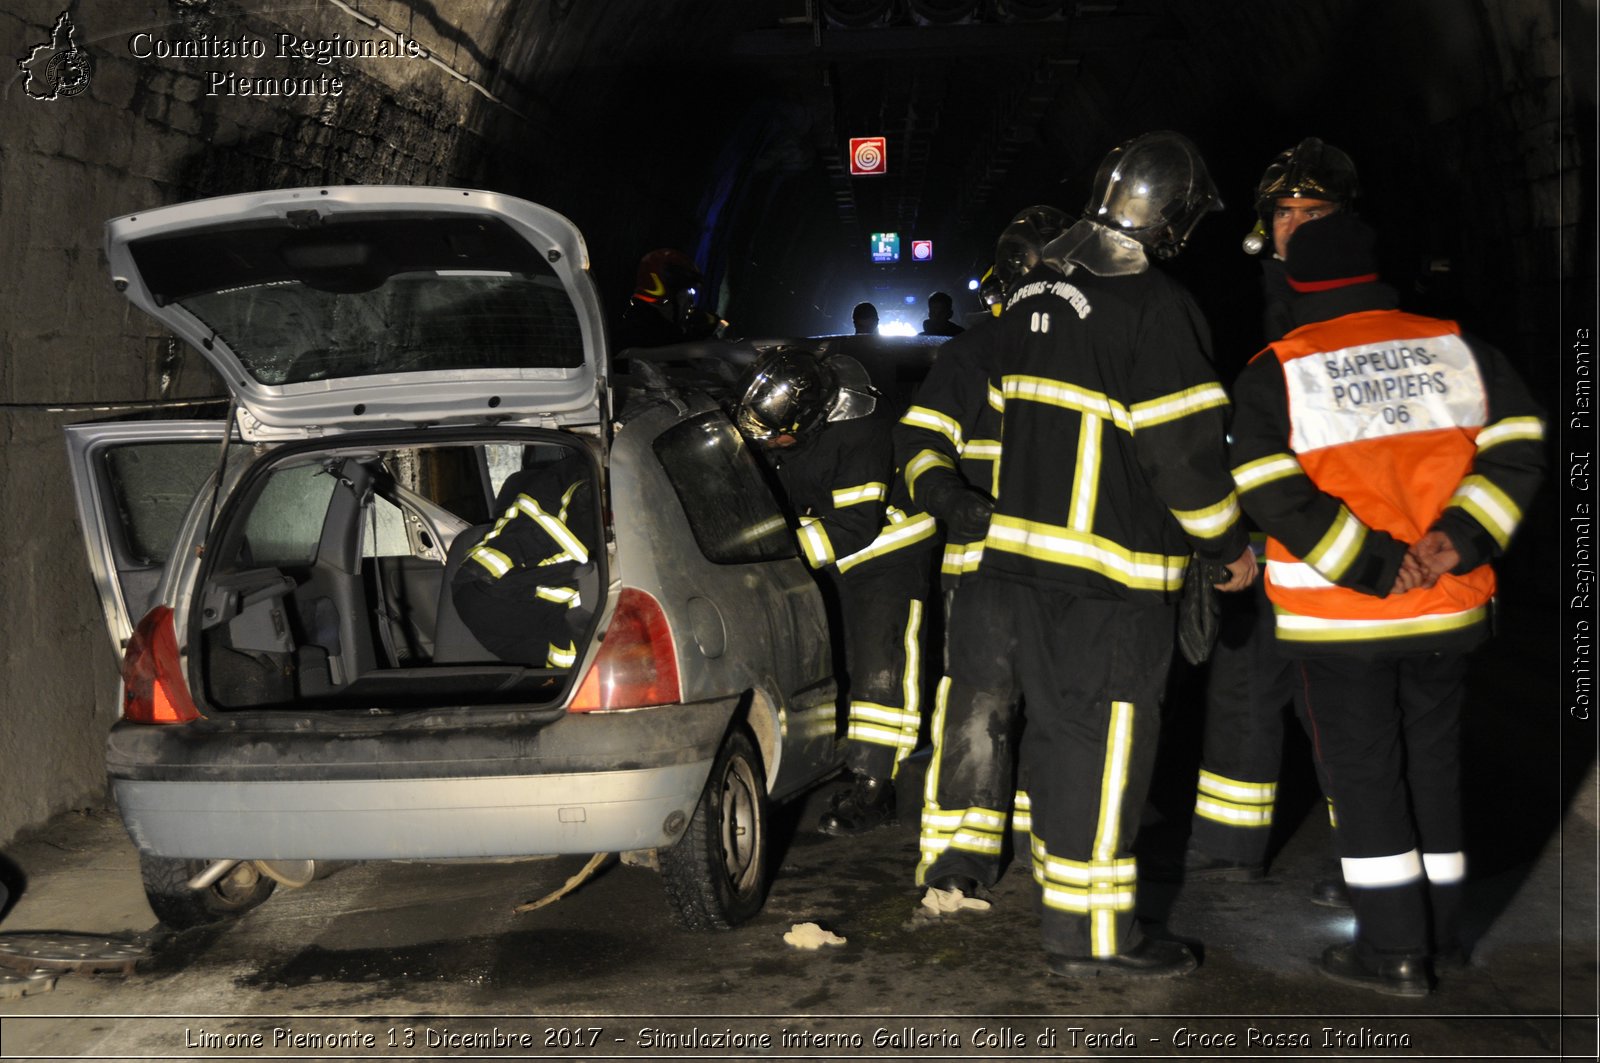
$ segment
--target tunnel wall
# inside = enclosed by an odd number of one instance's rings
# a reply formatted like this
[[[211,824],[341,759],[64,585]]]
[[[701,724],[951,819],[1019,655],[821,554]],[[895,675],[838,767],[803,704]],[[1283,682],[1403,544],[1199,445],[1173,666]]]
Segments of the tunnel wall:
[[[246,35],[271,42],[279,30],[310,40],[383,36],[332,4],[294,5],[281,22],[222,3],[117,2],[74,6],[77,42],[95,61],[89,89],[78,97],[30,99],[19,76],[8,81],[0,108],[0,329],[0,585],[0,841],[104,790],[102,739],[116,712],[116,663],[89,576],[69,489],[61,425],[117,415],[85,407],[221,393],[210,369],[111,289],[101,246],[104,221],[142,208],[228,192],[321,183],[450,184],[468,178],[482,157],[479,123],[497,105],[427,60],[347,60],[325,66],[279,59],[142,59],[130,54],[130,37],[140,31],[180,39],[188,29],[224,37]],[[496,77],[486,57],[507,5],[474,0],[452,3],[448,23],[434,9],[362,0],[362,14],[408,34],[464,76],[485,85]],[[208,96],[208,68],[249,76],[338,76],[346,83],[342,96]],[[21,57],[49,37],[62,5],[28,0],[0,12],[0,55]]]

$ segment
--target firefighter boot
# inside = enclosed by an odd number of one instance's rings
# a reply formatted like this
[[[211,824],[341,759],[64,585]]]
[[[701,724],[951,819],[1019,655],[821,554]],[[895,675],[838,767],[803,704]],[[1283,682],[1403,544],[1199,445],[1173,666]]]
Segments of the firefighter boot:
[[[823,833],[835,836],[848,836],[863,833],[896,822],[896,795],[893,780],[858,773],[851,789],[843,792],[835,798],[831,808],[821,817],[818,829]]]

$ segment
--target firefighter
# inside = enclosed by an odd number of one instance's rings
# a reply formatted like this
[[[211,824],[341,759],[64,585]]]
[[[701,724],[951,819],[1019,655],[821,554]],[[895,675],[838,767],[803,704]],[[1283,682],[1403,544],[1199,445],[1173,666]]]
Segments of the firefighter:
[[[917,744],[921,721],[921,646],[931,558],[938,531],[933,518],[916,510],[894,469],[890,423],[876,409],[876,396],[861,365],[842,355],[819,359],[806,350],[780,348],[763,355],[752,368],[736,412],[736,423],[746,438],[758,445],[777,479],[794,519],[801,554],[835,595],[844,631],[845,660],[843,689],[847,696],[845,762],[854,779],[822,817],[818,829],[837,836],[861,833],[894,822],[896,810],[895,776],[902,760]]]
[[[1279,651],[1294,660],[1297,708],[1307,728],[1336,816],[1335,839],[1358,923],[1354,940],[1332,945],[1320,957],[1320,971],[1338,981],[1394,995],[1420,997],[1431,991],[1430,957],[1443,964],[1465,962],[1458,918],[1465,868],[1460,803],[1460,719],[1467,652],[1486,636],[1495,576],[1488,562],[1505,550],[1543,474],[1542,413],[1504,357],[1448,321],[1400,312],[1394,290],[1379,282],[1372,229],[1352,214],[1341,212],[1300,224],[1287,245],[1288,306],[1297,327],[1257,356],[1238,379],[1233,458],[1242,504],[1268,535],[1266,583]]]
[[[1279,655],[1273,639],[1270,607],[1259,584],[1250,594],[1234,596],[1224,602],[1218,639],[1207,670],[1203,749],[1190,842],[1181,873],[1185,879],[1250,880],[1264,876],[1282,757],[1284,708],[1293,701],[1294,677],[1289,660]],[[1290,235],[1304,222],[1353,209],[1360,183],[1353,163],[1345,152],[1316,138],[1305,138],[1293,148],[1278,154],[1266,168],[1255,190],[1256,228],[1245,240],[1245,250],[1255,255],[1270,245],[1274,253],[1262,261],[1263,329],[1268,343],[1292,329],[1284,257]],[[1349,907],[1343,880],[1336,874],[1315,881],[1311,900],[1324,906]],[[1264,548],[1265,536],[1252,537],[1258,550]]]
[[[1001,480],[975,583],[956,602],[950,633],[950,684],[1008,700],[1020,692],[1028,708],[1020,755],[1032,802],[1032,856],[1048,970],[1057,975],[1163,977],[1187,973],[1197,962],[1182,942],[1144,937],[1133,919],[1137,872],[1131,849],[1150,779],[1165,681],[1175,642],[1175,604],[1192,554],[1228,568],[1221,590],[1244,589],[1256,575],[1224,454],[1224,414],[1228,401],[1208,362],[1208,328],[1190,296],[1151,262],[1178,254],[1200,217],[1221,205],[1195,145],[1177,133],[1157,131],[1113,148],[1096,173],[1085,216],[1043,250],[1044,264],[1019,281],[999,318],[989,382],[1003,404]]]
[[[942,347],[928,375],[895,430],[896,457],[916,504],[942,522],[945,541],[941,569],[947,620],[962,581],[977,570],[998,486],[1000,447],[999,396],[988,387],[990,352],[987,344],[998,324],[989,316]],[[953,700],[948,676],[938,686],[932,725],[933,756],[925,779],[917,884],[970,897],[993,886],[1002,873],[1005,842],[1011,830],[1026,834],[1031,827],[1029,795],[1014,781],[1015,751],[1020,725],[1016,702],[960,687]],[[985,276],[1001,291],[1038,265],[1040,248],[1064,231],[1070,219],[1055,207],[1035,206],[1018,213],[999,239],[995,265]]]
[[[597,603],[583,599],[582,584],[596,570],[591,554],[598,541],[591,473],[582,453],[568,447],[559,460],[526,468],[508,477],[494,503],[498,519],[469,552],[453,578],[451,591],[457,612],[479,643],[505,661],[557,669],[572,668],[578,655],[573,636],[585,629]]]
[[[707,282],[698,267],[682,252],[667,247],[645,254],[637,266],[635,287],[624,311],[615,341],[616,349],[656,347],[711,337],[723,323],[713,314],[701,308],[700,299]]]

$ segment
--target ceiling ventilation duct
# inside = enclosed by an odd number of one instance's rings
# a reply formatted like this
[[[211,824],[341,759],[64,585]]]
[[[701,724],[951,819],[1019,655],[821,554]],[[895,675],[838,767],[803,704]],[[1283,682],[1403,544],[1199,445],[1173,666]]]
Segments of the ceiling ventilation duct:
[[[857,28],[886,25],[890,20],[893,8],[893,0],[823,0],[822,10],[828,25],[835,28]]]
[[[914,20],[918,25],[937,25],[967,23],[974,21],[980,6],[979,0],[908,0],[908,6]]]
[[[1063,0],[995,0],[996,15],[1001,22],[1032,22],[1055,18],[1062,16]]]

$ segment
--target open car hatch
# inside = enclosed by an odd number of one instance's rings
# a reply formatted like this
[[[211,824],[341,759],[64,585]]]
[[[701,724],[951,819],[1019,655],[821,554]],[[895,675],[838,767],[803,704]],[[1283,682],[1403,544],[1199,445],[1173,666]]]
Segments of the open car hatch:
[[[277,190],[216,198],[126,215],[107,224],[107,252],[114,284],[134,303],[199,350],[212,363],[241,403],[240,427],[247,440],[283,440],[338,432],[429,424],[525,423],[550,427],[598,426],[606,418],[605,343],[601,312],[582,236],[568,219],[542,207],[497,193],[439,188],[355,186]]]

